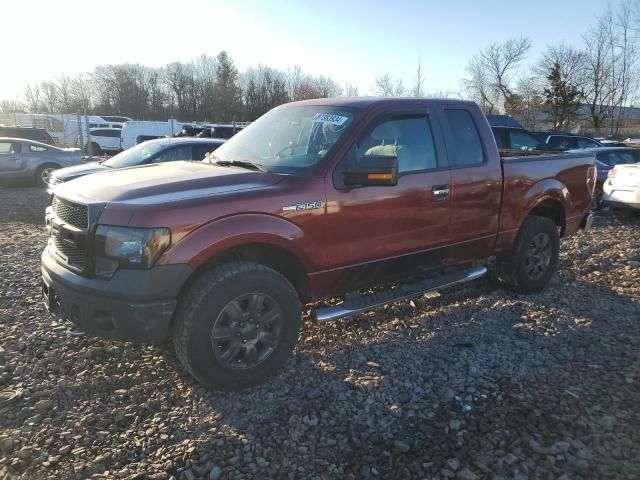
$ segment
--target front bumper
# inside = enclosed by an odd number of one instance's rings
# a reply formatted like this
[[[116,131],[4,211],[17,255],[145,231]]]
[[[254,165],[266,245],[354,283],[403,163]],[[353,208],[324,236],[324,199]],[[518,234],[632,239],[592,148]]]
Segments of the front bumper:
[[[119,270],[109,281],[86,277],[73,273],[56,262],[45,248],[41,259],[42,287],[45,304],[50,311],[61,314],[72,322],[81,330],[92,336],[118,340],[148,343],[159,343],[167,338],[179,291],[193,271],[185,264],[157,266],[149,270]]]

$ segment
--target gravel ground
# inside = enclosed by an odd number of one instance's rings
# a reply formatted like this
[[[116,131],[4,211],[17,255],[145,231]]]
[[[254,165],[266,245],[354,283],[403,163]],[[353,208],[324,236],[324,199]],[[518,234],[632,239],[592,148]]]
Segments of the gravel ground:
[[[594,230],[563,241],[559,273],[543,294],[517,295],[499,288],[491,275],[474,284],[444,293],[441,297],[394,304],[384,310],[317,327],[306,320],[299,346],[283,372],[268,384],[240,393],[209,392],[195,384],[177,365],[175,357],[161,348],[70,337],[67,324],[44,312],[39,294],[39,256],[45,242],[42,217],[47,195],[33,188],[0,189],[0,478],[107,478],[192,479],[305,478],[452,478],[466,480],[481,478],[640,478],[640,219],[617,220],[604,215],[597,219]]]

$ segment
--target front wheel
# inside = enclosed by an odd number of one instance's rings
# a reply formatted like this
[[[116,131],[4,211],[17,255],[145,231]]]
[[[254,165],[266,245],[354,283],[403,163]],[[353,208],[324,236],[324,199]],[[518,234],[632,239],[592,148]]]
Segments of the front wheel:
[[[547,285],[557,268],[559,253],[559,233],[555,223],[548,218],[530,215],[524,221],[510,250],[497,256],[497,269],[499,280],[507,286],[517,291],[524,293],[538,292]]]
[[[45,188],[48,187],[51,179],[52,172],[58,168],[60,168],[54,165],[44,165],[39,167],[35,175],[35,182],[37,186],[40,186]]]
[[[276,372],[286,361],[297,342],[301,321],[301,306],[296,290],[286,278],[270,268],[251,262],[233,262],[215,268],[197,279],[180,300],[172,328],[172,340],[178,358],[186,370],[199,382],[207,387],[225,389],[235,389],[247,387],[260,383]]]

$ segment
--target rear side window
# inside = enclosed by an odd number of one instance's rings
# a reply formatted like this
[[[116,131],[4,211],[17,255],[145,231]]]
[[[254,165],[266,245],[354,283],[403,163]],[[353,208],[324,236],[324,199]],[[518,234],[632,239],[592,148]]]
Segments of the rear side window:
[[[511,144],[513,149],[529,151],[535,150],[538,146],[539,142],[536,137],[525,131],[519,130],[511,130]]]
[[[460,109],[445,109],[444,113],[452,135],[456,152],[455,161],[456,166],[466,167],[481,165],[484,161],[484,153],[482,144],[478,130],[469,111]]]
[[[578,148],[596,148],[600,146],[599,144],[592,140],[587,138],[578,138],[577,142],[578,144]]]
[[[48,150],[48,149],[42,146],[38,145],[30,145],[29,148],[30,152],[43,152]]]
[[[572,137],[568,137],[555,135],[550,137],[548,141],[548,145],[553,149],[565,150],[578,148],[577,138]]]
[[[191,146],[187,145],[185,146],[175,147],[167,150],[158,156],[152,163],[159,163],[175,161],[180,160],[192,160],[192,150]]]
[[[509,139],[508,135],[509,135],[507,130],[503,128],[499,128],[493,127],[492,131],[494,135],[498,149],[510,149]]]

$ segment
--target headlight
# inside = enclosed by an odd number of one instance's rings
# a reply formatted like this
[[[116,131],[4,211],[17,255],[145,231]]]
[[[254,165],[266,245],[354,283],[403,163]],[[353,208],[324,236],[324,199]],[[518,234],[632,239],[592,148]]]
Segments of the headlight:
[[[114,274],[118,267],[147,269],[152,267],[164,250],[170,245],[171,233],[168,228],[134,228],[99,225],[96,231],[94,257],[96,277],[109,278]]]

